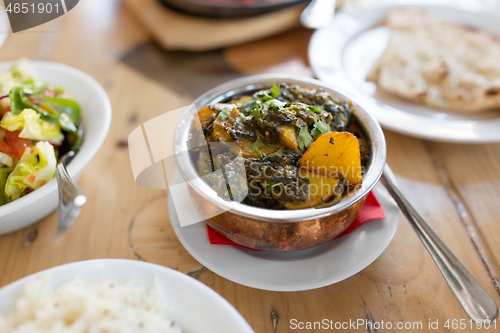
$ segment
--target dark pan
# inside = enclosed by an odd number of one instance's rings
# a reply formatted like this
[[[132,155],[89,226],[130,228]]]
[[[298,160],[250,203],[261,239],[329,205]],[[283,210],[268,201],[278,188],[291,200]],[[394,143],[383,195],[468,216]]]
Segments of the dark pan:
[[[190,14],[207,17],[242,17],[258,15],[281,9],[301,3],[307,2],[310,0],[226,0],[159,0],[166,6],[177,10],[183,12]]]

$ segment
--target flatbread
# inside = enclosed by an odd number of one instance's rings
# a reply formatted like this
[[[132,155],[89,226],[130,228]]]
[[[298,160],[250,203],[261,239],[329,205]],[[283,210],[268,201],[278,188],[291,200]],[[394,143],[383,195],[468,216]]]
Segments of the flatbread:
[[[387,24],[391,31],[389,43],[381,58],[374,64],[367,76],[367,80],[376,82],[379,88],[409,100],[435,107],[473,113],[500,107],[500,39],[487,32],[437,18],[419,10],[400,8],[394,8],[388,13]]]

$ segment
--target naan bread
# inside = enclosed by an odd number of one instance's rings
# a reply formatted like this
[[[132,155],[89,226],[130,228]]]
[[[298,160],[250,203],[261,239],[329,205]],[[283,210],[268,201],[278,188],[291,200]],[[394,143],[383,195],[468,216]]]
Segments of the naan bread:
[[[487,32],[440,19],[418,10],[395,8],[390,11],[387,18],[387,24],[391,30],[391,36],[387,47],[381,58],[374,65],[367,76],[367,80],[376,82],[380,88],[404,98],[436,107],[472,113],[500,107],[500,40]]]

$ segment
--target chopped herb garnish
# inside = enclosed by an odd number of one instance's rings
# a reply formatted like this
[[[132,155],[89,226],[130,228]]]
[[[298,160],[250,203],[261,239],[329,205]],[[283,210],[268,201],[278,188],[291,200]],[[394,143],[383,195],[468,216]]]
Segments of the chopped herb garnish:
[[[309,110],[313,111],[314,112],[319,114],[320,112],[321,114],[321,111],[318,107],[314,106],[309,106]]]
[[[315,116],[314,119],[314,123],[315,121],[314,127],[311,132],[311,135],[316,138],[324,134],[331,132],[331,128],[329,124],[322,120],[318,121]]]
[[[249,114],[256,108],[258,108],[262,106],[262,102],[259,100],[252,98],[251,99],[247,101],[239,106],[238,107],[240,110],[241,111],[248,115]]]
[[[300,131],[298,136],[298,140],[299,146],[301,150],[307,149],[314,141],[309,132],[307,126],[304,126],[300,128]]]
[[[232,111],[232,107],[228,106],[225,106],[219,113],[217,117],[223,121],[225,121],[231,112]]]
[[[280,149],[275,152],[268,155],[268,156],[272,156],[281,155],[283,154],[282,149]],[[274,147],[274,146],[269,145],[269,146]]]
[[[275,99],[273,97],[267,94],[266,94],[261,97],[257,98],[258,100],[262,102],[266,102],[270,100]]]
[[[267,106],[268,108],[277,109],[280,111],[283,110],[286,105],[287,104],[276,99],[273,99],[267,103]]]
[[[257,137],[257,139],[251,146],[254,150],[261,158],[266,157],[266,154],[260,152],[259,148],[266,147],[266,145],[260,141],[260,137]]]
[[[276,82],[273,82],[271,90],[271,93],[274,98],[276,98],[280,92],[281,92],[279,87],[274,83]]]
[[[273,183],[272,179],[271,181],[267,186],[265,190],[265,194],[271,194],[273,188],[279,186],[283,186],[284,188],[288,190],[288,187],[281,182],[279,183]]]
[[[306,104],[299,102],[294,102],[289,105],[291,106],[293,110],[298,111],[302,111],[309,110],[310,106]]]
[[[262,118],[261,112],[259,108],[256,108],[251,111],[251,116],[257,120],[259,121],[263,119]]]
[[[263,118],[264,120],[267,116],[269,112],[268,111],[266,108],[263,108],[260,112],[262,120]]]
[[[234,124],[239,125],[243,123],[252,119],[253,117],[253,115],[246,116],[242,113],[240,113],[237,117]]]

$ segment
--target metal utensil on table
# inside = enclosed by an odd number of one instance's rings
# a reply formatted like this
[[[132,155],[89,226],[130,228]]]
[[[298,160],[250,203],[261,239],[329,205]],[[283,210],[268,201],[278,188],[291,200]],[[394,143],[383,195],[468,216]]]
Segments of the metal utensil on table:
[[[300,17],[301,24],[306,28],[315,29],[328,25],[334,18],[336,5],[336,0],[312,0],[310,4],[305,8]]]
[[[56,169],[56,176],[59,194],[58,217],[58,222],[56,236],[56,240],[67,230],[72,226],[75,220],[79,215],[84,204],[86,203],[87,199],[82,190],[70,176],[67,170],[67,165],[73,158],[79,149],[83,135],[83,126],[78,126],[78,137],[77,142],[68,153],[64,154],[59,160]]]
[[[469,317],[473,320],[483,322],[492,321],[496,319],[498,315],[498,309],[496,304],[492,298],[472,275],[455,256],[425,221],[404,197],[393,182],[386,175],[388,168],[386,164],[381,180],[400,208],[437,265],[444,277],[450,288]]]

